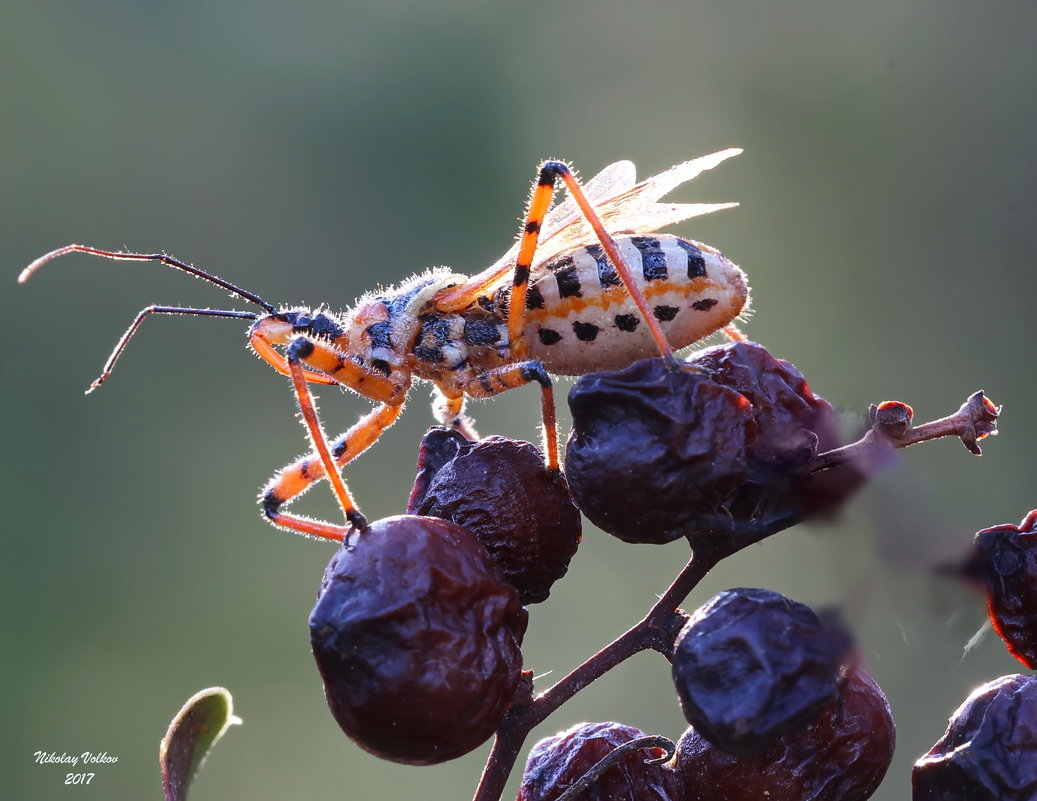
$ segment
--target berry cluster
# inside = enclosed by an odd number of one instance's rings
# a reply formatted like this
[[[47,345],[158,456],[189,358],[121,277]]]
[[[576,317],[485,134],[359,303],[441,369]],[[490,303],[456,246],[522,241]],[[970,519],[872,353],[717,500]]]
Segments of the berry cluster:
[[[677,744],[616,722],[583,724],[537,743],[528,756],[519,801],[587,799],[861,801],[874,793],[892,758],[895,728],[884,694],[860,665],[852,638],[837,620],[767,589],[725,590],[689,615],[678,607],[707,572],[728,555],[809,517],[833,512],[895,448],[953,434],[977,452],[976,440],[995,431],[997,409],[978,392],[953,416],[914,428],[909,406],[894,401],[872,409],[872,428],[857,442],[840,447],[832,407],[812,391],[798,370],[752,342],[739,342],[704,350],[675,367],[655,358],[580,378],[569,396],[574,425],[566,447],[566,476],[547,470],[536,447],[497,436],[474,443],[452,429],[433,428],[424,436],[406,515],[378,521],[348,537],[327,568],[310,622],[312,644],[330,709],[345,733],[367,751],[397,762],[426,765],[453,759],[497,735],[476,801],[497,801],[529,731],[590,682],[638,651],[656,650],[671,662],[676,698],[690,726]],[[531,673],[523,671],[521,644],[528,620],[524,606],[547,600],[553,583],[564,576],[581,540],[581,512],[599,527],[626,542],[664,544],[684,539],[692,545],[693,557],[643,620],[545,692],[533,696]],[[981,531],[977,547],[987,558],[985,574],[999,630],[1028,666],[1037,654],[1037,638],[1016,601],[1031,598],[1037,559],[1028,549],[1037,514],[1031,513],[1022,529]],[[916,799],[984,798],[932,790],[948,781],[920,762],[915,779]],[[933,764],[964,735],[950,733],[923,762]],[[1003,679],[988,706],[1006,705],[1015,685]],[[963,732],[985,724],[977,711],[958,711]]]

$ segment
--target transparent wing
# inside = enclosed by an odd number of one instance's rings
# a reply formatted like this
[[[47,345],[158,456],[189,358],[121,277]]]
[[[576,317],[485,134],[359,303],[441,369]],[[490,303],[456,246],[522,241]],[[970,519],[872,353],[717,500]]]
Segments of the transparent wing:
[[[634,165],[628,161],[617,162],[607,167],[584,186],[584,190],[608,230],[613,234],[654,231],[690,218],[737,206],[737,203],[659,203],[660,199],[680,185],[743,151],[738,148],[731,148],[679,164],[660,174],[635,184]],[[538,267],[560,253],[576,247],[597,242],[596,236],[571,197],[567,197],[564,201],[553,207],[545,218],[532,268],[534,281]],[[518,247],[517,243],[485,273],[489,273],[515,261]]]
[[[635,182],[635,166],[632,162],[624,160],[609,165],[588,181],[584,187],[585,193],[593,204],[598,204],[632,189]],[[552,207],[548,212],[542,224],[535,263],[540,262],[539,251],[552,237],[581,217],[578,207],[571,197],[566,197],[562,202]],[[519,243],[517,242],[499,259],[482,273],[489,274],[496,272],[508,264],[514,264],[518,253]]]

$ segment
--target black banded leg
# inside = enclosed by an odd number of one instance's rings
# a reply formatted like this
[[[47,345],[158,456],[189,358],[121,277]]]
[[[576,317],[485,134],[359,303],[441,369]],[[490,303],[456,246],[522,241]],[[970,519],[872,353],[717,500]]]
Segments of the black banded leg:
[[[264,515],[274,525],[306,534],[340,541],[349,529],[281,511],[282,507],[306,491],[316,482],[326,477],[324,467],[317,453],[309,453],[283,468],[274,475],[261,492],[260,499]],[[388,427],[396,421],[402,412],[403,406],[383,404],[362,417],[357,423],[330,444],[337,468],[343,467],[372,445]]]
[[[542,364],[538,361],[528,360],[516,364],[503,366],[477,375],[463,386],[464,392],[471,397],[480,398],[489,398],[506,391],[535,381],[541,385],[541,393],[544,446],[547,470],[556,471],[560,470],[557,436],[557,426],[551,378]]]
[[[574,200],[593,229],[609,260],[641,314],[662,356],[671,367],[677,367],[678,363],[664,334],[643,293],[634,281],[632,272],[623,257],[615,241],[606,229],[597,212],[586,197],[579,182],[568,165],[558,161],[547,161],[541,165],[537,187],[530,205],[530,219],[523,240],[516,266],[515,284],[519,282],[520,265],[529,232],[537,194],[542,189],[548,193],[548,204],[558,178],[562,179]],[[521,305],[517,308],[513,289],[512,304],[509,308],[509,334],[514,342],[516,328],[520,330],[525,307],[523,289]],[[534,235],[527,265],[525,280],[528,280],[528,266],[532,261],[536,240]],[[536,233],[539,234],[539,222],[536,226]]]
[[[319,456],[326,476],[331,484],[333,492],[348,524],[359,530],[367,529],[367,521],[359,511],[339,472],[319,419],[311,391],[307,382],[302,362],[315,351],[315,343],[307,337],[298,334],[289,343],[286,356],[296,397],[312,446]]]
[[[467,439],[474,442],[480,439],[471,418],[464,414],[465,395],[462,390],[455,394],[437,386],[437,391],[432,404],[434,418],[442,425],[457,431]]]

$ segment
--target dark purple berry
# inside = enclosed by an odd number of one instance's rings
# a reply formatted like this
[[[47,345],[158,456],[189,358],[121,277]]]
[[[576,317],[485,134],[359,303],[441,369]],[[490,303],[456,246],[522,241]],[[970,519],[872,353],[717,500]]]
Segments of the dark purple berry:
[[[982,530],[975,537],[975,565],[987,590],[989,615],[995,629],[1015,657],[1030,669],[1037,668],[1037,510],[1033,510],[1019,525],[1005,524]]]
[[[769,590],[739,588],[720,593],[692,614],[676,639],[672,671],[684,715],[700,735],[727,753],[742,755],[756,753],[770,746],[783,734],[805,726],[837,697],[848,647],[845,635],[826,626],[810,608]]]
[[[785,734],[766,750],[750,756],[733,756],[719,749],[690,727],[680,739],[674,761],[676,773],[682,784],[684,801],[863,801],[871,796],[879,786],[893,757],[895,741],[895,727],[885,695],[874,680],[859,666],[842,689],[840,697],[804,728]]]
[[[622,370],[583,375],[568,395],[573,417],[573,429],[566,447],[566,469],[574,499],[590,520],[605,531],[626,541],[661,544],[681,537],[699,514],[718,514],[748,476],[747,449],[752,437],[752,411],[749,403],[741,394],[714,383],[708,375],[697,369],[670,370],[661,359],[641,360]]]
[[[328,564],[310,620],[312,649],[324,682],[327,704],[344,732],[365,750],[386,759],[411,764],[433,764],[457,757],[480,745],[495,731],[514,697],[521,673],[521,641],[528,619],[513,587],[502,580],[486,550],[462,527],[437,518],[402,516],[380,520],[348,539]]]
[[[615,748],[645,735],[639,729],[613,722],[600,723],[582,723],[566,731],[540,741],[531,749],[516,801],[553,801]],[[660,764],[648,765],[645,761],[664,757],[664,752],[659,747],[633,751],[608,768],[581,796],[581,801],[677,801],[679,797],[677,782],[671,770]]]
[[[466,528],[488,549],[504,578],[515,586],[524,605],[546,600],[553,582],[564,575],[581,539],[581,519],[562,476],[547,473],[541,452],[530,443],[495,436],[474,444],[458,433],[444,428],[431,428],[422,441],[417,476],[408,507],[410,513],[444,518]]]
[[[988,683],[975,690],[950,719],[947,731],[928,753],[916,762],[912,773],[913,801],[1033,801],[1037,796],[1037,677],[1017,674],[1003,677]]]
[[[734,530],[759,530],[776,521],[785,527],[805,517],[831,511],[861,483],[866,472],[858,465],[845,465],[812,474],[817,453],[837,447],[835,416],[829,404],[814,394],[794,366],[771,356],[762,346],[745,341],[699,351],[676,371],[659,359],[637,362],[626,369],[583,376],[569,395],[574,423],[567,447],[567,473],[575,500],[590,520],[603,529],[627,541],[662,543],[684,536],[699,537]]]
[[[775,358],[761,345],[751,342],[736,342],[699,351],[691,356],[689,362],[707,371],[717,383],[741,393],[752,405],[756,434],[750,448],[750,479],[739,491],[729,507],[736,518],[746,519],[788,516],[805,517],[831,512],[863,482],[867,472],[863,466],[849,464],[814,474],[810,473],[811,462],[817,454],[840,446],[836,417],[831,405],[812,391],[802,374],[789,362]]]

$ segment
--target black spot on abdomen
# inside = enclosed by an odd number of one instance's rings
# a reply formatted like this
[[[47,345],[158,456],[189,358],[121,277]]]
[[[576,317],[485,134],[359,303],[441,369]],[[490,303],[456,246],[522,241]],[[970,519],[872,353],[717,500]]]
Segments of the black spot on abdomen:
[[[538,328],[537,334],[542,344],[546,346],[550,346],[558,343],[562,338],[558,332],[551,329],[543,328]]]
[[[690,305],[692,308],[698,311],[708,311],[718,304],[718,300],[710,298],[706,298],[696,301]]]
[[[595,340],[600,330],[598,326],[592,323],[588,323],[577,321],[573,323],[573,329],[576,336],[580,341],[591,342]]]
[[[616,325],[621,331],[632,332],[636,329],[640,322],[640,319],[637,315],[629,314],[616,315],[614,319]]]
[[[653,307],[653,314],[658,320],[663,322],[673,320],[679,311],[678,307],[663,305]]]

